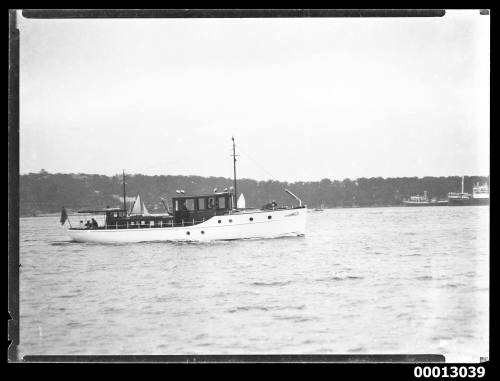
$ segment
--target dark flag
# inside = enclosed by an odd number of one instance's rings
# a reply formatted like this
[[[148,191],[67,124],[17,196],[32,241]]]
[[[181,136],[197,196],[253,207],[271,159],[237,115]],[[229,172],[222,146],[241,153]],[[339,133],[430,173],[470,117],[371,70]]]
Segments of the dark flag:
[[[65,207],[62,207],[62,210],[60,220],[61,225],[64,225],[65,221],[69,218],[68,217]]]

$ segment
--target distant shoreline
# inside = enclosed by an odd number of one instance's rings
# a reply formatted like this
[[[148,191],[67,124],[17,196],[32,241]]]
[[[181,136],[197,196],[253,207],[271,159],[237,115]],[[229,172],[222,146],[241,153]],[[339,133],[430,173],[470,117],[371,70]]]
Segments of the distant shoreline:
[[[381,205],[359,206],[344,206],[328,207],[324,207],[323,210],[336,209],[354,209],[377,208],[400,207],[406,207],[402,204],[400,205]],[[20,218],[39,217],[56,217],[60,216],[61,212],[55,212],[53,213],[42,213],[34,215],[20,215]],[[78,215],[76,211],[67,210],[69,216],[73,216]],[[308,207],[308,211],[315,211],[315,207]]]
[[[244,178],[238,180],[238,192],[245,195],[246,203],[258,207],[274,200],[280,205],[287,205],[293,202],[284,190],[289,189],[301,198],[303,203],[314,209],[323,205],[327,208],[380,207],[401,207],[404,199],[427,192],[429,197],[444,200],[450,191],[459,191],[462,187],[462,177],[425,177],[421,179],[415,177],[397,178],[367,178],[332,180],[325,178],[318,182],[299,182],[291,183],[275,181],[258,181]],[[59,215],[63,205],[70,214],[76,213],[81,208],[102,208],[107,205],[118,206],[123,194],[122,178],[97,175],[73,174],[52,174],[42,172],[19,176],[19,215],[25,217],[50,217]],[[154,176],[136,175],[127,177],[126,189],[127,199],[134,199],[137,194],[146,201],[147,208],[152,212],[165,210],[162,200],[172,200],[181,190],[190,195],[211,195],[215,189],[226,189],[232,184],[232,180],[227,178],[190,176]],[[475,183],[489,183],[489,177],[464,177],[464,191],[471,192]]]
[[[392,207],[403,208],[408,208],[413,209],[413,207],[409,207],[403,204],[399,205],[389,205],[367,206],[343,206],[324,208],[321,210],[340,209],[357,209],[378,208],[388,208]],[[58,213],[43,213],[35,215],[20,215],[20,218],[44,217],[59,217],[61,213],[57,212]],[[77,212],[68,211],[68,216],[76,216]],[[315,207],[312,207],[307,209],[311,212],[317,211]],[[447,206],[446,204],[442,206]]]

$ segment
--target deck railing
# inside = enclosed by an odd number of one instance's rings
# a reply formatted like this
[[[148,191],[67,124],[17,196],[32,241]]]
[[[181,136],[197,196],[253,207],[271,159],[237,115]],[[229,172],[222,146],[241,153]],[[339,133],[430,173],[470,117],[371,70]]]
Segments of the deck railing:
[[[96,227],[75,227],[72,229],[85,230],[107,230],[130,229],[136,229],[157,228],[178,227],[191,226],[199,224],[206,221],[204,217],[202,220],[197,220],[193,219],[188,221],[183,220],[180,222],[176,223],[172,220],[167,222],[160,221],[153,224],[149,223],[142,224],[138,223],[133,223],[127,222],[126,224],[117,222],[113,224],[106,224]]]

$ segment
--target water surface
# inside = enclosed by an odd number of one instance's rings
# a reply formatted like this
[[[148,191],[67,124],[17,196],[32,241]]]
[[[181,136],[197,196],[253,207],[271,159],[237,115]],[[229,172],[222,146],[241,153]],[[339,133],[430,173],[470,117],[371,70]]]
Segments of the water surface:
[[[480,356],[488,356],[489,319],[489,207],[469,207],[332,209],[308,214],[308,231],[306,237],[202,243],[148,243],[117,245],[71,243],[55,217],[24,218],[20,219],[20,270],[21,354],[280,354],[444,353],[448,361],[478,361]]]

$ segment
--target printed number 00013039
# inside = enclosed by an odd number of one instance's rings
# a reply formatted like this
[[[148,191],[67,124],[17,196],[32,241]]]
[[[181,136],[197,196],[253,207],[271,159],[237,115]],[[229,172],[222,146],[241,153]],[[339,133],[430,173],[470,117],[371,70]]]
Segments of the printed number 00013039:
[[[445,366],[432,366],[434,367],[426,366],[422,367],[417,365],[414,369],[414,376],[417,378],[459,378],[473,378],[475,377],[480,378],[484,377],[485,373],[485,368],[482,366],[477,367],[475,366],[459,366],[461,367],[453,366],[449,367]]]

